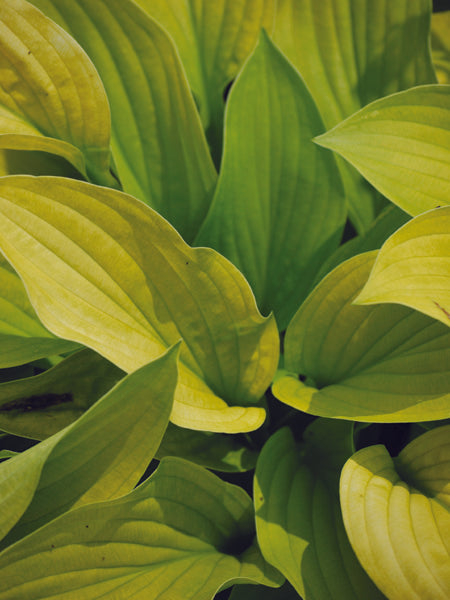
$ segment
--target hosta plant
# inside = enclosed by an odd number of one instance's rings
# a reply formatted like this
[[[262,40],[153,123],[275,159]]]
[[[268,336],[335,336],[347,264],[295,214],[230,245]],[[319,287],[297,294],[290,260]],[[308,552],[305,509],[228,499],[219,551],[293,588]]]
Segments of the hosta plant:
[[[450,595],[450,87],[447,83],[449,14],[432,15],[430,0],[321,0],[30,0],[1,0],[0,11],[0,425],[2,444],[0,471],[0,600],[73,599],[230,600],[447,600]]]

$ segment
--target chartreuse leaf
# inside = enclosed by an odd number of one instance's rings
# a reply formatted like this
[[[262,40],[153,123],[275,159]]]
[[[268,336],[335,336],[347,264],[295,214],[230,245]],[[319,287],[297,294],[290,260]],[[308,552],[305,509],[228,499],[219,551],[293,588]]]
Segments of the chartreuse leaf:
[[[274,40],[302,75],[317,104],[327,128],[332,127],[371,101],[410,87],[436,81],[430,55],[429,42],[431,3],[427,0],[397,0],[393,2],[366,0],[322,0],[318,2],[311,2],[292,0],[278,0]],[[369,226],[375,215],[374,193],[353,169],[340,162],[348,197],[350,215],[360,233]]]
[[[285,336],[285,367],[288,373],[281,373],[273,388],[273,392],[278,399],[302,411],[321,416],[367,422],[402,422],[446,419],[449,415],[450,403],[450,330],[445,325],[407,307],[396,305],[356,306],[352,303],[368,277],[377,253],[370,252],[355,257],[341,264],[326,277],[307,298],[290,323]],[[306,382],[299,381],[297,374],[308,376]]]
[[[450,206],[425,213],[410,221],[387,240],[380,251],[369,278],[362,291],[355,301],[359,304],[371,304],[381,302],[395,302],[411,307],[450,325]]]
[[[265,416],[265,409],[248,405],[257,403],[270,383],[278,361],[278,335],[274,319],[260,317],[249,285],[234,266],[212,249],[193,249],[186,245],[174,229],[157,213],[140,202],[120,192],[77,181],[23,176],[1,178],[0,183],[0,246],[26,283],[31,299],[42,321],[58,335],[79,341],[95,350],[128,373],[163,354],[167,348],[182,338],[180,373],[172,419],[175,424],[189,428],[232,433],[253,430],[261,425]]]
[[[29,3],[24,0],[3,0],[0,9],[0,69],[2,73],[2,88],[0,92],[0,147],[21,150],[35,150],[49,152],[61,156],[70,162],[83,174],[87,174],[96,182],[110,184],[114,181],[109,173],[110,155],[110,115],[108,101],[101,81],[92,63],[77,43],[54,23]]]
[[[431,34],[432,56],[434,65],[439,83],[446,84],[450,84],[450,11],[433,13],[432,18]]]
[[[209,472],[182,459],[171,458],[163,460],[155,473],[132,493],[114,501],[96,503],[70,511],[9,548],[0,555],[0,599],[17,600],[25,597],[46,598],[53,596],[68,599],[91,599],[110,596],[118,599],[175,600],[181,599],[210,600],[221,586],[241,579],[275,586],[281,583],[279,574],[265,562],[254,546],[250,546],[254,532],[252,501],[242,489],[224,482]]]
[[[66,28],[86,50],[102,77],[111,107],[112,121],[112,147],[118,174],[124,190],[149,204],[169,220],[189,242],[193,239],[208,209],[216,179],[216,174],[205,139],[199,116],[176,49],[168,34],[162,28],[131,0],[80,0],[74,3],[70,0],[32,0],[34,4],[60,25]]]
[[[318,144],[336,151],[353,165],[380,191],[393,202],[410,214],[415,215],[437,206],[449,204],[450,184],[447,174],[450,168],[450,86],[440,85],[422,86],[383,98],[370,104],[325,134],[315,139]]]
[[[22,491],[22,499],[26,509],[18,522],[3,542],[3,547],[17,540],[74,506],[116,498],[129,492],[138,482],[158,447],[168,423],[177,379],[176,349],[172,349],[159,359],[148,364],[123,379],[108,393],[70,426],[4,464],[9,478],[14,477],[15,460],[20,470],[16,476],[16,481],[27,479],[27,471],[40,473],[26,496]]]
[[[346,216],[345,200],[339,172],[334,160],[314,148],[311,138],[324,127],[313,100],[299,75],[263,33],[256,49],[234,84],[229,97],[226,119],[224,154],[219,181],[210,212],[196,240],[196,244],[212,246],[230,259],[247,277],[263,312],[275,311],[280,328],[284,329],[301,301],[308,292],[318,268],[338,244]]]
[[[28,297],[22,282],[7,262],[0,255],[0,369],[24,364],[31,361],[52,355],[76,350],[79,346],[73,342],[57,338],[44,327],[38,319]]]
[[[339,507],[339,475],[343,464],[353,451],[352,435],[353,423],[339,421],[320,420],[315,422],[308,428],[303,442],[298,447],[288,429],[282,429],[272,436],[263,448],[257,463],[254,492],[258,541],[265,559],[280,570],[305,600],[358,600],[364,599],[379,600],[383,598],[359,565],[346,536]]]
[[[124,374],[119,368],[87,348],[72,355],[48,370],[41,374],[0,384],[0,429],[11,434],[41,440],[54,434],[78,418],[96,401],[112,387]]]
[[[274,26],[275,0],[217,0],[213,2],[206,0],[191,0],[181,3],[176,0],[137,0],[137,3],[166,28],[176,43],[192,89],[200,107],[200,112],[204,126],[207,130],[213,153],[217,157],[221,155],[222,125],[224,105],[223,94],[227,84],[235,78],[241,66],[256,44],[261,27],[270,33]]]
[[[376,584],[390,600],[446,600],[450,595],[450,486],[450,425],[432,430],[417,438],[401,452],[397,459],[392,459],[384,446],[371,446],[356,453],[343,467],[340,489],[342,512],[347,533],[360,562]]]

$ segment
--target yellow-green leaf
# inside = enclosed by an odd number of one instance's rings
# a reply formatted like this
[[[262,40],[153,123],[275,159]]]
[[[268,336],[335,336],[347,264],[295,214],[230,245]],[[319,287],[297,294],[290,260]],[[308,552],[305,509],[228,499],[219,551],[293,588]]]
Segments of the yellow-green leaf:
[[[450,326],[450,206],[425,213],[410,221],[390,237],[382,247],[367,282],[355,302],[359,304],[372,304],[382,302],[400,303],[420,311]]]
[[[273,392],[278,399],[300,410],[321,416],[372,422],[402,422],[447,419],[450,413],[450,329],[440,322],[407,307],[393,304],[384,304],[373,306],[358,306],[353,304],[372,268],[377,252],[370,252],[352,258],[337,267],[310,294],[289,324],[285,339],[285,367],[288,372],[281,372],[273,387]],[[306,376],[306,381],[299,381],[299,375]]]
[[[450,596],[450,506],[448,502],[450,466],[450,426],[430,430],[406,447],[394,462],[384,446],[371,446],[356,453],[345,465],[342,473],[340,489],[342,511],[346,530],[352,545],[363,567],[383,593],[391,600],[447,600]]]
[[[120,192],[77,181],[23,176],[1,178],[0,183],[0,246],[25,282],[33,304],[43,322],[60,336],[79,341],[103,355],[128,373],[163,354],[167,348],[182,339],[180,375],[172,417],[173,423],[190,428],[231,433],[255,429],[262,424],[266,412],[261,408],[248,405],[257,403],[270,383],[278,361],[278,335],[274,319],[261,317],[248,283],[234,266],[211,249],[191,249],[163,218],[142,203]]]
[[[446,205],[450,202],[450,181],[448,174],[450,167],[450,85],[421,86],[380,99],[370,104],[315,140],[319,144],[337,152],[353,165],[384,195],[411,215],[415,215],[437,206]]]
[[[431,36],[432,56],[434,65],[439,83],[446,84],[450,84],[450,11],[433,13],[432,18]]]

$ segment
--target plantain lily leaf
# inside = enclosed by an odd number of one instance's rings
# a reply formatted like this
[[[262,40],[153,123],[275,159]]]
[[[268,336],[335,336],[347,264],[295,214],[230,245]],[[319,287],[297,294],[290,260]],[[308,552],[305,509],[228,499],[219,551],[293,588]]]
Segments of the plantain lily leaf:
[[[219,181],[210,211],[195,243],[214,247],[232,261],[246,275],[264,314],[274,310],[280,329],[284,329],[301,301],[307,294],[321,262],[338,246],[346,216],[345,201],[340,175],[334,160],[329,160],[323,152],[316,152],[311,139],[323,126],[320,116],[306,87],[297,73],[270,41],[266,34],[262,34],[258,46],[234,84],[229,98],[226,118],[224,156]]]
[[[370,104],[325,134],[315,139],[318,144],[336,151],[353,165],[380,191],[393,202],[413,216],[437,206],[449,204],[450,184],[447,173],[450,168],[450,86],[440,85],[422,86],[383,98]]]
[[[22,283],[18,276],[7,262],[0,255],[0,368],[6,368],[21,365],[31,361],[49,356],[72,351],[78,349],[79,345],[69,341],[57,338],[40,323],[32,306]]]
[[[157,450],[167,425],[172,405],[177,376],[177,349],[172,349],[159,359],[148,364],[126,377],[73,424],[7,463],[9,477],[14,477],[14,460],[19,463],[21,477],[27,477],[23,470],[24,461],[30,471],[39,470],[39,478],[28,497],[26,509],[18,522],[3,541],[3,547],[23,537],[72,507],[119,497],[131,491],[137,483]],[[75,471],[78,477],[73,477]]]
[[[2,88],[0,92],[0,148],[49,152],[61,156],[70,162],[84,175],[88,174],[95,182],[112,184],[113,180],[109,172],[110,154],[110,115],[108,101],[100,79],[92,63],[75,41],[32,5],[24,0],[3,0],[0,9],[0,67],[2,74]]]
[[[355,301],[359,304],[371,304],[381,302],[395,302],[411,307],[450,325],[450,206],[428,212],[415,218],[391,236],[382,247],[368,281]]]
[[[111,107],[112,121],[112,147],[118,174],[124,190],[147,203],[172,222],[188,242],[192,240],[205,216],[216,181],[216,174],[209,152],[197,110],[175,47],[167,33],[131,0],[80,0],[74,3],[70,0],[32,0],[34,4],[73,35],[91,57],[103,80]]]
[[[342,511],[347,533],[360,562],[376,584],[390,600],[421,599],[446,600],[450,595],[450,518],[449,489],[450,461],[449,444],[450,426],[431,430],[415,440],[401,452],[397,460],[393,461],[384,446],[371,446],[356,453],[343,467],[340,490]],[[413,455],[417,465],[410,462]]]
[[[212,2],[208,0],[191,0],[181,3],[176,0],[137,0],[138,4],[167,29],[176,43],[192,89],[199,104],[202,121],[208,135],[214,157],[219,161],[221,151],[224,103],[223,96],[226,87],[236,76],[244,61],[254,48],[261,28],[265,28],[269,33],[273,28],[276,0],[216,0]]]
[[[235,585],[230,596],[230,600],[299,600],[299,596],[295,590],[287,581],[284,585],[279,588],[270,588],[259,585]]]
[[[56,433],[76,420],[96,401],[112,387],[125,373],[99,355],[87,348],[70,356],[50,369],[41,374],[0,384],[0,429],[14,435],[40,440],[44,439]]]
[[[254,532],[251,500],[243,490],[223,482],[211,473],[186,461],[174,458],[164,459],[153,476],[127,496],[114,501],[97,503],[70,511],[0,554],[0,599],[19,600],[26,596],[39,597],[57,596],[75,600],[82,596],[85,600],[111,595],[118,599],[175,600],[210,600],[221,586],[243,580],[275,586],[281,584],[279,574],[264,562],[259,552],[251,543]]]
[[[445,325],[407,307],[395,305],[355,306],[353,302],[367,278],[377,253],[370,252],[355,257],[341,264],[320,283],[305,301],[290,323],[285,336],[285,367],[287,372],[281,373],[273,388],[273,392],[278,399],[300,410],[321,416],[367,422],[398,422],[437,420],[448,418],[450,405],[450,330]],[[307,376],[305,383],[299,380],[297,374]]]
[[[450,84],[450,11],[433,13],[432,18],[431,37],[432,53],[433,61],[439,83],[446,84]]]
[[[340,512],[338,489],[339,474],[344,462],[353,453],[352,436],[353,424],[346,422],[320,420],[314,422],[307,430],[304,442],[300,446],[296,445],[289,430],[283,429],[274,434],[265,445],[258,460],[255,477],[255,501],[257,534],[261,550],[267,561],[277,567],[305,600],[370,600],[380,600],[384,598],[363,571],[353,552],[346,536]]]
[[[7,149],[2,149],[0,152],[0,176],[19,174],[42,175],[49,175],[69,177],[75,179],[82,179],[81,174],[68,162],[59,156],[37,151],[23,151]]]
[[[77,181],[22,176],[1,178],[0,183],[0,246],[26,283],[31,299],[42,321],[60,336],[79,341],[93,349],[125,371],[130,372],[163,354],[167,347],[182,339],[180,373],[172,420],[176,424],[189,428],[231,433],[253,430],[261,425],[265,416],[264,409],[248,405],[257,403],[270,383],[278,361],[278,335],[274,319],[261,317],[247,282],[232,264],[211,249],[191,249],[162,217],[142,203],[120,192]]]
[[[332,127],[373,100],[411,87],[436,81],[429,48],[429,36],[431,12],[431,3],[427,0],[397,0],[393,2],[374,2],[370,0],[322,0],[318,2],[291,0],[278,0],[274,40],[302,75],[317,104],[328,129]],[[377,203],[374,192],[354,170],[344,163],[340,163],[348,198],[350,214],[355,225],[360,233],[367,229],[374,217]]]
[[[18,455],[19,453],[14,451],[8,450],[1,450],[0,453],[0,459],[2,460],[6,459],[11,458]]]

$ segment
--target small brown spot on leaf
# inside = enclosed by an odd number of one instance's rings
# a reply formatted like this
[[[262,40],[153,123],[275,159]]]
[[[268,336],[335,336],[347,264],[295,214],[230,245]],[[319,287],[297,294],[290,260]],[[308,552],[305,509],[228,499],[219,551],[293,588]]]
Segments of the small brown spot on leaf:
[[[433,301],[437,308],[443,312],[446,316],[449,320],[450,318],[450,312],[448,311],[444,308],[438,303],[435,301]]]

